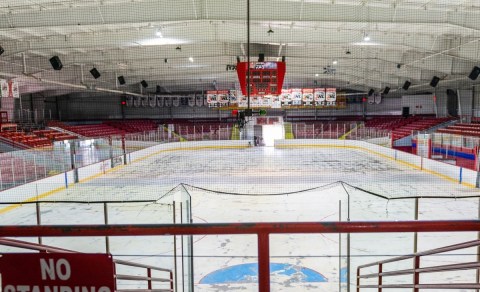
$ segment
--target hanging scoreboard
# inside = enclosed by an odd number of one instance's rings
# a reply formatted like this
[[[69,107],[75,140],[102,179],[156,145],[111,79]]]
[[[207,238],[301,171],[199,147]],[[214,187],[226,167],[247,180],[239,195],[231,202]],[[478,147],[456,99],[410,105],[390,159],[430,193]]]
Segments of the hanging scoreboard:
[[[237,65],[237,73],[242,93],[242,94],[247,95],[247,83],[250,84],[250,95],[279,95],[282,88],[287,65],[283,62],[250,62],[250,80],[247,80],[248,62],[239,62]]]

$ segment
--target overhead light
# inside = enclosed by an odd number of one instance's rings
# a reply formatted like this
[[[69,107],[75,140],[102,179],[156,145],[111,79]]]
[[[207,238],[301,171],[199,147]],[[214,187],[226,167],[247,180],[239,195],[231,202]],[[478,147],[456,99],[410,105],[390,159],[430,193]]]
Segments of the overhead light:
[[[175,50],[177,51],[181,51],[181,47],[179,46],[177,46]]]
[[[363,40],[367,42],[371,40],[370,36],[367,34],[365,34]]]
[[[318,77],[320,75],[317,73],[316,72],[315,77]]]
[[[274,32],[269,25],[269,30],[267,32],[268,35],[270,35],[274,33]]]
[[[339,61],[335,60],[332,62],[334,66],[335,65],[339,63],[337,62]]]
[[[189,57],[189,61],[191,62],[195,62],[194,61],[193,57]]]
[[[157,35],[155,36],[162,38],[163,36],[162,32],[159,30],[157,30],[155,34]]]

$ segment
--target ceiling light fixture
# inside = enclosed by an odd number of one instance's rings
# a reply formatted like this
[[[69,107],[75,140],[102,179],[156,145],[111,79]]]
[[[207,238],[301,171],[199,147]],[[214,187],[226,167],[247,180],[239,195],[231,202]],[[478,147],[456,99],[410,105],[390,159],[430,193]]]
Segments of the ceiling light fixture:
[[[155,34],[157,35],[155,36],[162,38],[163,36],[162,32],[159,30],[157,30]]]
[[[335,65],[339,63],[337,62],[339,61],[335,60],[332,62],[334,66]]]
[[[268,35],[270,35],[274,33],[274,32],[270,26],[269,25],[269,30],[267,32]]]
[[[193,63],[194,61],[193,57],[189,57],[189,61]]]
[[[315,77],[318,77],[320,75],[317,73],[316,72]]]
[[[368,34],[364,34],[364,36],[363,40],[367,42],[371,40],[370,36]]]

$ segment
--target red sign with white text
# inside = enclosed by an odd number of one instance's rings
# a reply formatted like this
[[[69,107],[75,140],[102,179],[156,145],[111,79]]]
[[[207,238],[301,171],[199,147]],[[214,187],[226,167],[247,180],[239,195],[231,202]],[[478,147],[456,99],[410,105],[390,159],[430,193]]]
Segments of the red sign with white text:
[[[47,253],[22,253],[16,254],[0,254],[0,291],[7,292],[42,292],[47,291],[70,292],[80,291],[99,292],[114,292],[116,288],[114,275],[115,271],[114,264],[111,256],[104,254],[57,253],[45,254]]]

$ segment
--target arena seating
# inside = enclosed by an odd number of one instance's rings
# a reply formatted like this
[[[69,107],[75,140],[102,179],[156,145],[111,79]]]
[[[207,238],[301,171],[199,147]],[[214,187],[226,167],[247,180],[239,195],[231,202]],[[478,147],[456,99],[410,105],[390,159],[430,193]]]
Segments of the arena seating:
[[[229,140],[230,138],[233,125],[232,123],[224,123],[216,122],[194,123],[184,122],[179,124],[175,124],[174,131],[187,140]]]
[[[432,118],[426,117],[412,116],[407,118],[399,117],[384,117],[376,118],[369,120],[365,122],[365,127],[372,127],[372,128],[388,130],[392,131],[392,139],[397,140],[410,135],[415,131],[423,131],[448,121],[452,119],[448,118]]]
[[[158,124],[155,122],[151,120],[129,120],[127,121],[107,121],[103,123],[110,126],[111,126],[129,133],[145,132],[150,131],[156,130],[158,128]]]
[[[51,146],[52,142],[47,138],[38,136],[33,133],[28,134],[24,132],[0,132],[0,136],[6,139],[16,143],[20,143],[27,146],[34,148],[38,147],[42,147]]]
[[[70,126],[68,125],[61,127],[71,132],[77,133],[79,135],[86,137],[105,137],[115,135],[123,135],[127,132],[105,124],[90,124],[86,125],[80,125]]]
[[[78,137],[77,136],[66,133],[51,129],[46,129],[44,130],[38,130],[31,132],[34,134],[39,137],[43,137],[48,139],[53,142],[56,141],[69,140],[78,139]]]
[[[350,126],[351,122],[331,122],[313,121],[308,122],[298,123],[292,123],[292,128],[295,139],[338,139],[348,131],[350,130]]]
[[[444,133],[476,137],[480,137],[480,124],[476,123],[457,123],[457,124],[449,126],[445,128],[438,129],[436,132],[439,133]]]

